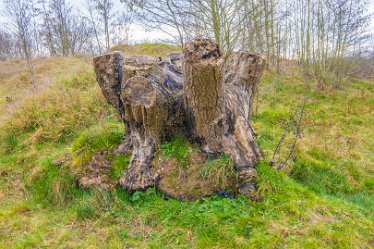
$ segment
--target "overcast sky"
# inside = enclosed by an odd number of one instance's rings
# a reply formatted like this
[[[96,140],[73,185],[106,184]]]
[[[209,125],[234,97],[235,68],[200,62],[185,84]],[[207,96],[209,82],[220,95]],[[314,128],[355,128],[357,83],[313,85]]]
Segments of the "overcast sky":
[[[145,40],[148,41],[157,41],[166,38],[164,33],[157,31],[147,31],[142,27],[138,25],[132,25],[131,30],[131,40],[135,42],[140,42]],[[68,0],[68,2],[72,3],[79,10],[84,10],[84,4],[85,0]],[[124,4],[120,3],[120,0],[114,0],[115,6],[114,10],[115,9],[116,11],[120,11],[124,10]],[[369,4],[369,12],[374,13],[374,0],[367,0]],[[4,22],[4,18],[0,11],[0,28],[2,23]],[[371,24],[371,28],[373,33],[374,33],[374,19]],[[0,0],[0,7],[1,9],[2,5],[3,0]]]
[[[165,35],[161,32],[155,31],[145,31],[141,26],[137,25],[133,25],[131,29],[131,39],[134,41],[141,41],[145,40],[150,41],[156,41],[161,39],[165,39]],[[84,5],[85,0],[71,0],[69,1],[80,9],[82,9]],[[118,11],[124,10],[124,4],[120,3],[120,0],[114,0],[115,5],[115,9]],[[369,4],[369,12],[374,13],[374,0],[366,0]],[[374,32],[374,16],[373,16],[371,25],[372,29],[373,34]]]
[[[152,30],[145,30],[142,26],[134,24],[131,26],[130,39],[135,42],[150,41],[150,42],[155,41],[164,40],[168,38],[164,33],[158,31]],[[120,2],[120,0],[114,0],[114,10],[119,12],[124,11],[125,11],[125,4]],[[84,8],[85,0],[67,0],[71,3],[77,7],[78,9],[83,10]]]

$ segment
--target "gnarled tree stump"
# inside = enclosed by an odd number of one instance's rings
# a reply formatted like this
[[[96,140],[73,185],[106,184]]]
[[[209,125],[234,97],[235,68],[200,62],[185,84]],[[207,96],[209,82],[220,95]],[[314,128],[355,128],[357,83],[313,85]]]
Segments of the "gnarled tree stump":
[[[234,161],[239,178],[238,191],[253,199],[257,199],[256,188],[256,165],[263,155],[261,150],[254,140],[255,133],[249,121],[250,112],[255,91],[265,66],[265,60],[259,55],[242,51],[233,53],[224,59],[218,47],[213,41],[206,39],[197,39],[186,44],[182,55],[173,53],[168,61],[154,60],[150,57],[136,56],[127,58],[116,52],[94,58],[94,67],[98,82],[107,101],[115,107],[125,123],[126,129],[126,137],[117,150],[118,154],[132,149],[132,156],[130,164],[123,174],[119,182],[125,189],[131,192],[153,186],[157,186],[160,175],[152,169],[151,163],[155,152],[162,142],[176,134],[183,134],[199,145],[204,152],[212,155],[229,154]]]

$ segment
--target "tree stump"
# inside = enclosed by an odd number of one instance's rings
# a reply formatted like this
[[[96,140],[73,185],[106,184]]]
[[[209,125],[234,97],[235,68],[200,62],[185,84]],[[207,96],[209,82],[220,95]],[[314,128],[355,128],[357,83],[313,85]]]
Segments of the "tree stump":
[[[233,53],[224,58],[221,53],[216,43],[208,39],[197,39],[186,44],[182,54],[172,53],[168,61],[156,60],[150,57],[140,56],[124,57],[118,52],[104,55],[94,58],[94,67],[98,82],[107,101],[114,106],[124,121],[126,128],[124,141],[116,151],[122,153],[132,149],[132,158],[129,166],[124,172],[119,181],[120,185],[130,192],[158,186],[158,182],[161,176],[152,167],[152,162],[155,152],[164,141],[177,134],[182,134],[194,143],[199,145],[203,152],[213,156],[228,154],[234,161],[239,180],[237,188],[238,192],[256,200],[258,196],[256,192],[256,165],[263,155],[262,151],[254,140],[256,135],[249,121],[253,98],[262,73],[265,67],[265,61],[261,55],[241,51]]]

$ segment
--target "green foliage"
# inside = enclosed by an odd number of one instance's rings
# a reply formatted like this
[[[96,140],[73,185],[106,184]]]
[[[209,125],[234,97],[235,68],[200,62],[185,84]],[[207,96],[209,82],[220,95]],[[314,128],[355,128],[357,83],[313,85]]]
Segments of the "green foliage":
[[[162,152],[164,156],[176,158],[178,162],[182,167],[186,167],[188,162],[188,159],[190,155],[192,148],[188,141],[187,141],[181,136],[179,135],[174,137],[168,142],[163,144],[161,147]]]
[[[124,129],[122,124],[109,123],[102,126],[98,126],[90,128],[89,130],[83,131],[73,143],[72,146],[71,151],[73,159],[73,164],[78,172],[82,170],[81,167],[88,163],[91,159],[94,153],[100,150],[108,150],[120,143],[123,137]]]

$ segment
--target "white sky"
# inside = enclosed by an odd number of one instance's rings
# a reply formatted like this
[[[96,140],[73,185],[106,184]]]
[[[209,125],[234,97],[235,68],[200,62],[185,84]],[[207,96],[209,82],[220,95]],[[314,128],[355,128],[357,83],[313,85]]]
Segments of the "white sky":
[[[132,25],[131,32],[131,40],[136,41],[145,41],[143,40],[151,41],[155,41],[159,40],[164,39],[167,37],[164,33],[156,31],[145,31],[144,28],[139,25]],[[85,1],[86,0],[67,0],[70,2],[74,5],[78,7],[78,9],[84,9],[83,5]],[[115,5],[114,9],[118,11],[124,10],[124,4],[119,1],[121,0],[114,0]],[[367,0],[367,1],[369,5],[369,12],[373,14],[374,14],[374,0]],[[374,33],[374,16],[373,16],[371,24],[371,28],[373,33]]]
[[[148,42],[163,40],[169,38],[168,36],[161,32],[153,30],[146,30],[141,26],[136,24],[132,24],[130,30],[130,40],[135,42],[150,41]],[[84,8],[85,0],[68,0],[71,4],[75,6],[80,10],[84,10]],[[125,4],[120,2],[120,0],[114,0],[114,10],[119,12],[124,11],[125,11]]]
[[[369,12],[373,14],[374,16],[374,0],[367,0],[369,4]],[[373,15],[371,22],[372,32],[374,32],[374,17]]]
[[[133,24],[131,28],[131,40],[135,42],[148,41],[156,41],[161,40],[167,38],[167,37],[164,33],[157,31],[146,31],[142,26]],[[68,0],[71,4],[75,6],[79,10],[84,10],[84,5],[85,0]],[[115,10],[120,12],[123,8],[124,11],[124,4],[119,2],[121,1],[119,0],[114,0],[115,7],[114,8]],[[374,15],[374,0],[366,0],[369,4],[369,12],[373,13]],[[1,27],[1,23],[4,23],[4,19],[3,15],[0,10],[0,29]],[[373,16],[371,24],[371,28],[373,33],[374,33],[374,16]],[[0,0],[0,9],[2,9],[3,0]]]

